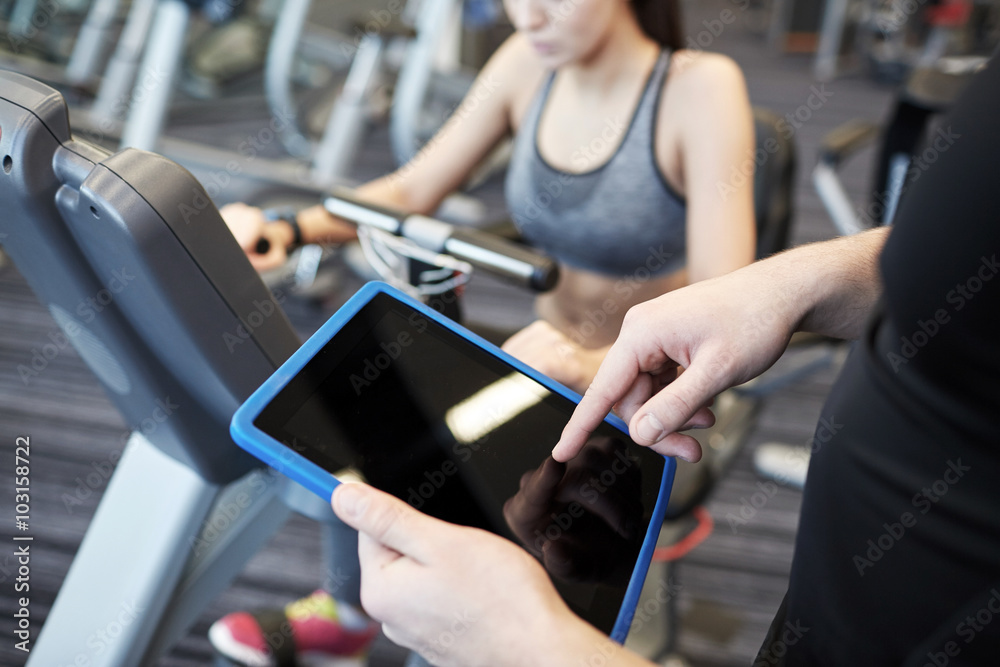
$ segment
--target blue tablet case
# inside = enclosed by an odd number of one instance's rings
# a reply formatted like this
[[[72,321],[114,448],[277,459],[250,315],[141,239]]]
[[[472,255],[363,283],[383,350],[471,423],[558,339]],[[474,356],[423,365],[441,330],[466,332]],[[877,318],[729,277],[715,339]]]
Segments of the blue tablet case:
[[[328,501],[339,482],[334,475],[257,427],[254,422],[275,398],[359,311],[378,295],[385,294],[456,335],[472,343],[553,392],[575,403],[581,399],[579,395],[514,358],[491,343],[395,288],[381,282],[370,282],[352,297],[269,378],[237,410],[232,420],[230,431],[235,442],[253,455]],[[666,457],[658,497],[614,626],[610,634],[611,638],[621,643],[627,635],[651,559],[669,496],[676,465],[674,459]],[[627,436],[627,426],[618,416],[610,415],[604,420]]]

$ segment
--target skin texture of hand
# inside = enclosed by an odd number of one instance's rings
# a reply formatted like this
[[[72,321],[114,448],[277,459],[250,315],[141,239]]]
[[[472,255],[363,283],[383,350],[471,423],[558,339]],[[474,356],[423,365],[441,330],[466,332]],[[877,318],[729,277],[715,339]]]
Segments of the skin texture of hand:
[[[291,229],[285,224],[269,224],[261,209],[241,203],[233,203],[220,208],[220,214],[253,266],[258,272],[280,267],[287,259],[286,247],[291,243]],[[264,253],[257,253],[257,244],[262,238],[268,241],[268,251]]]
[[[583,444],[567,440],[567,435],[589,434],[613,407],[629,424],[630,434],[638,444],[651,446],[657,452],[695,462],[701,459],[701,447],[693,437],[678,432],[695,424],[708,425],[714,421],[706,405],[725,389],[750,379],[770,366],[783,351],[791,334],[790,327],[775,326],[775,335],[761,328],[762,335],[745,328],[745,323],[754,321],[753,302],[747,293],[724,304],[712,299],[720,290],[716,283],[732,283],[731,288],[740,289],[740,283],[725,277],[695,284],[633,307],[627,314],[619,337],[574,414],[553,454],[557,460],[569,460]]]
[[[426,516],[396,498],[360,483],[340,484],[332,498],[333,509],[341,519],[359,531],[359,555],[362,568],[361,600],[366,612],[382,623],[384,632],[392,641],[418,652],[439,667],[493,667],[574,666],[600,655],[605,665],[650,665],[615,644],[571,613],[553,587],[543,569],[527,552],[502,538],[480,530],[457,526]]]
[[[827,242],[803,246],[714,279],[693,284],[629,309],[619,336],[553,450],[553,459],[567,461],[580,451],[592,431],[614,406],[628,423],[632,439],[664,455],[679,456],[692,462],[701,459],[701,448],[693,438],[678,432],[711,417],[706,406],[722,391],[752,379],[771,366],[783,352],[793,331],[802,330],[843,337],[857,337],[869,309],[882,291],[876,261],[889,231],[883,228]]]
[[[590,349],[581,347],[554,327],[543,320],[537,320],[509,338],[501,347],[507,352],[521,361],[579,393],[583,393],[592,381],[609,347]]]

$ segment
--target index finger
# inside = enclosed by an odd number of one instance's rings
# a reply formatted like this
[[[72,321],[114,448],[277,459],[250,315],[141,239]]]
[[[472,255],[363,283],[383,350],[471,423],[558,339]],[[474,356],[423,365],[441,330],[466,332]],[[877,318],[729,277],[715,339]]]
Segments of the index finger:
[[[613,407],[622,397],[626,395],[639,376],[639,365],[637,357],[621,348],[617,342],[610,349],[588,389],[563,430],[559,441],[552,450],[552,457],[558,461],[566,461],[574,457],[583,447],[589,437],[611,411]]]

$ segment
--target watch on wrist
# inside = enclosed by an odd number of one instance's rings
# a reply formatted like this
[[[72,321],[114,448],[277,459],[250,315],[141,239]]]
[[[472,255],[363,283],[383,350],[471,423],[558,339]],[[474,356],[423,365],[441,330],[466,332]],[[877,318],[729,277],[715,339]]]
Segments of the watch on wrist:
[[[289,253],[303,245],[302,231],[297,218],[297,212],[293,209],[285,208],[281,209],[277,208],[263,210],[264,217],[270,223],[282,221],[288,224],[292,230],[293,234],[293,238],[291,243],[286,250]]]

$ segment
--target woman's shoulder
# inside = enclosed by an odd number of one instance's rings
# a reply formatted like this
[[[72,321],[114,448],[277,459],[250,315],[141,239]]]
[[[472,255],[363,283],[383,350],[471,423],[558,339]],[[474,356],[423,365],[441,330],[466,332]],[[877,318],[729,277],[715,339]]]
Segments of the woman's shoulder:
[[[515,125],[529,105],[536,92],[549,73],[527,39],[519,33],[514,33],[499,46],[484,67],[483,73],[491,78],[494,84],[506,98],[512,113],[512,119]]]
[[[524,66],[533,67],[538,69],[542,68],[541,62],[534,50],[525,36],[519,32],[514,32],[503,41],[494,53],[494,58],[499,57],[507,60],[514,61]]]
[[[721,54],[692,50],[679,50],[673,54],[661,102],[659,119],[668,122],[673,119],[674,123],[688,130],[706,125],[710,126],[722,122],[749,118],[749,103],[745,80],[739,65],[731,58]]]
[[[666,85],[663,91],[657,121],[664,130],[657,133],[657,144],[665,154],[669,154],[680,145],[701,145],[705,142],[715,142],[721,134],[719,127],[731,128],[742,136],[753,131],[751,107],[742,70],[734,60],[722,54],[685,49],[676,51],[672,56]]]
[[[534,80],[541,80],[547,72],[541,60],[526,38],[519,33],[514,33],[500,45],[489,59],[485,67],[494,70],[498,75],[509,74],[511,79],[519,86]]]
[[[746,86],[742,70],[733,59],[723,54],[687,49],[681,49],[674,52],[671,57],[668,79],[673,87],[681,87],[692,92],[700,90],[707,92],[735,85]]]

